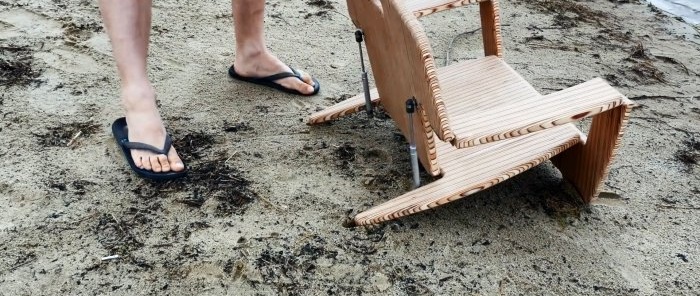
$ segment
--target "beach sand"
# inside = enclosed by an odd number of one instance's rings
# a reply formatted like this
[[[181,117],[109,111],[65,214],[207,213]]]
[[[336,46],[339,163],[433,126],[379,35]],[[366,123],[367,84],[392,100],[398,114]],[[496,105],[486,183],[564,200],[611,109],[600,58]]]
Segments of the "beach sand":
[[[229,2],[155,1],[149,69],[167,125],[192,172],[185,181],[158,185],[139,179],[129,169],[110,134],[110,123],[122,114],[118,99],[118,77],[95,1],[0,1],[0,224],[0,295],[253,295],[423,295],[518,294],[691,295],[700,290],[700,101],[700,36],[697,29],[636,0],[564,2],[545,1],[500,1],[505,60],[544,94],[602,76],[637,103],[600,199],[586,207],[549,162],[492,188],[459,201],[371,229],[342,227],[345,218],[405,192],[411,179],[405,141],[386,117],[369,120],[361,113],[324,126],[307,126],[303,120],[311,113],[361,91],[357,48],[345,1],[268,0],[266,24],[269,47],[291,65],[308,71],[322,82],[322,93],[310,98],[298,97],[230,80],[225,73],[234,56]],[[481,56],[480,33],[455,36],[478,28],[475,5],[422,18],[439,64]],[[121,258],[100,261],[111,254]]]

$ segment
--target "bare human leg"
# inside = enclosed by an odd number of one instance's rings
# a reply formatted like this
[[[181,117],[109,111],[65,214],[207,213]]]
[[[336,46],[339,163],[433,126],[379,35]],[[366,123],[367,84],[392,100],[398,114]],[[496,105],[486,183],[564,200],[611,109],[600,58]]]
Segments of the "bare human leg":
[[[232,0],[232,5],[234,24],[234,29],[236,40],[236,54],[234,65],[237,73],[242,76],[253,77],[263,77],[283,72],[291,72],[291,69],[270,52],[265,46],[264,33],[264,16],[265,0]],[[280,79],[276,82],[288,88],[295,89],[304,94],[311,94],[314,90],[314,83],[309,75],[302,71],[302,81],[293,77]]]
[[[162,147],[165,140],[166,132],[155,102],[155,92],[147,76],[146,64],[151,23],[151,0],[100,0],[100,8],[108,34],[110,38],[121,82],[121,101],[126,113],[129,141],[145,143],[157,147]],[[184,166],[175,149],[171,148],[167,155],[157,155],[151,152],[140,150],[132,150],[131,155],[136,165],[143,169],[159,172],[182,171]]]

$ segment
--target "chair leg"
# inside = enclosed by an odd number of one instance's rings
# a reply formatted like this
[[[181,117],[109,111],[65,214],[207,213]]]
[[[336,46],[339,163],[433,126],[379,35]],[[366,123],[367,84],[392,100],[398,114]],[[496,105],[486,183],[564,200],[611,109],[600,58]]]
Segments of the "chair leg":
[[[484,1],[479,3],[482,32],[485,54],[487,56],[495,55],[499,57],[503,56],[502,45],[500,23],[499,7],[498,0],[491,0],[489,1]]]
[[[626,104],[594,116],[586,142],[577,145],[552,158],[552,162],[559,168],[565,179],[572,183],[587,204],[598,197],[604,181],[607,177],[611,163],[620,144],[624,129],[627,123],[631,106]]]
[[[307,120],[307,125],[312,125],[319,124],[337,119],[341,117],[366,110],[364,93],[361,93],[353,97],[338,103],[323,110],[312,114]],[[370,98],[373,106],[377,107],[380,103],[379,95],[376,89],[370,89]]]
[[[460,199],[461,195],[457,192],[446,190],[455,186],[453,179],[443,178],[408,192],[399,197],[395,198],[380,205],[371,208],[359,213],[354,217],[350,226],[363,226],[382,223],[391,220],[416,213],[448,203],[453,200]],[[421,199],[427,196],[438,201],[427,205],[421,203]]]

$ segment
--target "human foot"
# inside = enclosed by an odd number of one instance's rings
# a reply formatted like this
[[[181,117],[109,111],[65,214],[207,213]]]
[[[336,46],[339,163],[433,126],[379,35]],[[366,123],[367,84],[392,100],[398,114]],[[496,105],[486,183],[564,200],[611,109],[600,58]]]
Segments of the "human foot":
[[[298,93],[304,95],[312,95],[318,92],[318,83],[308,74],[302,71],[296,70],[289,67],[268,51],[261,52],[237,53],[234,63],[229,72],[232,77],[242,80],[272,87],[291,93]]]
[[[163,145],[166,141],[166,132],[158,111],[155,100],[155,93],[151,87],[143,87],[139,88],[131,88],[125,89],[122,93],[122,102],[126,112],[126,121],[128,128],[128,141],[142,143],[162,149]],[[184,164],[173,146],[167,152],[167,156],[164,154],[158,154],[150,151],[138,149],[131,149],[130,151],[134,164],[139,168],[157,173],[178,172],[185,170]]]

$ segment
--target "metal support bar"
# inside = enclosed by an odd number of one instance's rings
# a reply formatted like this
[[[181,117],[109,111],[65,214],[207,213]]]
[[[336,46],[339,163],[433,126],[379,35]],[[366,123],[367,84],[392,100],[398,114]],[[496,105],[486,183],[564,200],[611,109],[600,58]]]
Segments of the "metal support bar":
[[[414,123],[413,116],[417,108],[417,101],[413,96],[406,101],[406,111],[408,115],[409,129],[409,133],[408,137],[409,143],[409,150],[412,170],[413,178],[413,184],[414,188],[418,188],[420,185],[420,179],[419,172],[418,159],[415,138]]]
[[[369,118],[373,117],[373,108],[370,95],[369,87],[368,76],[367,72],[365,68],[363,52],[362,46],[363,38],[363,31],[358,29],[355,33],[355,38],[358,43],[358,48],[359,48],[362,77],[363,90],[365,99],[365,106],[367,114]]]

